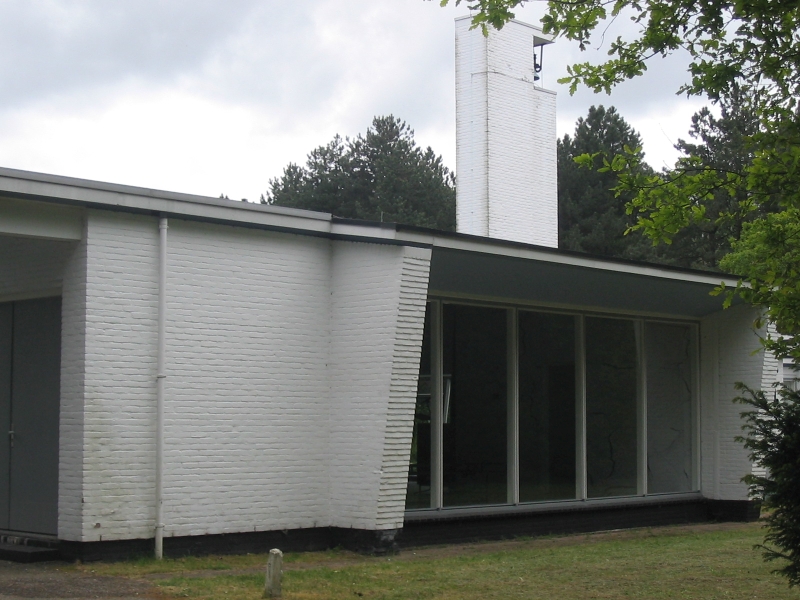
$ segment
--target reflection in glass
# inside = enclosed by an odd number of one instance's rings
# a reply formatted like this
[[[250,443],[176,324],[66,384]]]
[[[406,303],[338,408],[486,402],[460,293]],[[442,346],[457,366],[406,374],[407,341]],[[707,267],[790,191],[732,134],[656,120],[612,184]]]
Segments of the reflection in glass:
[[[411,447],[406,502],[406,509],[431,508],[431,412],[430,408],[431,392],[431,304],[427,303],[418,381],[416,406]]]
[[[692,490],[692,369],[691,365],[692,339],[690,327],[682,325],[647,323],[645,337],[647,364],[647,437],[648,493],[686,492]]]
[[[567,499],[575,498],[575,318],[571,316],[519,311],[519,496],[521,502]]]
[[[443,308],[443,366],[444,370],[443,411],[443,498],[445,506],[506,503],[507,499],[506,398],[506,310],[446,304]]]
[[[634,322],[629,320],[587,317],[585,321],[586,373],[586,437],[587,493],[590,498],[637,494],[637,342]]]

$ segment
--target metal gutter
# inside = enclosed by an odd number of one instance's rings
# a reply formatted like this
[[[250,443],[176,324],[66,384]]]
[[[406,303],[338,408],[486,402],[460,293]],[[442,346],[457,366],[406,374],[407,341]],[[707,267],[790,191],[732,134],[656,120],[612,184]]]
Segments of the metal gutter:
[[[156,509],[155,528],[155,546],[154,550],[155,558],[159,560],[163,558],[163,535],[164,531],[163,512],[164,413],[165,394],[166,336],[166,317],[167,255],[167,241],[168,219],[162,216],[159,221],[159,259],[158,310],[157,343],[157,384],[156,439],[155,494]]]

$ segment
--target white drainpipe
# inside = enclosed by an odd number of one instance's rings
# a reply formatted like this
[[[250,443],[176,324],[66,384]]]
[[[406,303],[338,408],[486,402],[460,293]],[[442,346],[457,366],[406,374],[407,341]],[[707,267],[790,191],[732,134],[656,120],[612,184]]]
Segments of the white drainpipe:
[[[156,428],[156,462],[155,483],[156,507],[155,530],[155,559],[163,559],[163,457],[164,435],[164,410],[165,356],[166,288],[167,276],[167,236],[168,222],[166,217],[161,217],[159,224],[160,241],[159,246],[158,323],[157,376],[157,405]]]

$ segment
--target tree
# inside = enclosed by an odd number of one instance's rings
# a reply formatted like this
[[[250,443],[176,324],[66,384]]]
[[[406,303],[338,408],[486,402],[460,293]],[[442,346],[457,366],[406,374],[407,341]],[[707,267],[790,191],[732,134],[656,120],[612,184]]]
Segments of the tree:
[[[786,576],[791,584],[797,584],[800,578],[800,504],[797,500],[800,496],[800,469],[797,461],[800,456],[800,393],[785,386],[780,386],[773,395],[739,385],[743,395],[735,399],[750,408],[741,414],[745,420],[745,436],[738,438],[750,452],[750,458],[766,468],[769,476],[747,475],[744,480],[751,486],[753,494],[767,500],[772,510],[766,517],[768,532],[761,547],[766,560],[783,562],[784,566],[779,571]]]
[[[304,167],[293,164],[288,165],[280,177],[270,180],[266,197],[262,196],[262,203],[327,212],[346,218],[402,223],[451,231],[455,229],[455,178],[429,146],[425,151],[416,145],[413,132],[404,121],[391,116],[374,118],[364,137],[360,134],[354,139],[335,137],[331,142],[310,152]]]
[[[762,343],[779,357],[790,356],[800,364],[800,212],[800,5],[796,0],[577,0],[573,2],[550,1],[543,22],[543,31],[575,40],[585,49],[593,32],[611,20],[626,15],[640,27],[632,39],[617,38],[608,47],[609,59],[601,64],[580,63],[570,66],[565,81],[573,92],[581,84],[593,90],[608,92],[618,83],[644,73],[649,60],[682,49],[687,52],[691,81],[677,91],[691,95],[704,95],[714,102],[732,102],[741,93],[742,109],[755,117],[759,130],[743,137],[751,152],[747,162],[737,166],[716,166],[705,164],[702,156],[688,154],[667,174],[644,175],[638,167],[642,159],[633,152],[626,152],[606,161],[603,168],[619,174],[618,192],[634,194],[627,210],[638,219],[635,227],[656,241],[671,242],[688,227],[721,220],[741,221],[739,237],[731,242],[731,252],[719,264],[741,277],[735,293],[762,311],[763,319],[773,325],[780,335],[766,337]],[[780,557],[788,561],[781,571],[792,585],[800,584],[800,522],[796,519],[770,520],[766,559]],[[525,0],[466,0],[466,4],[475,11],[472,25],[502,27]],[[787,421],[773,420],[775,444],[788,443],[798,432]],[[748,430],[746,444],[760,444],[767,433],[757,428]],[[730,202],[715,219],[715,205],[723,194]],[[764,408],[749,396],[744,400],[756,410]],[[798,403],[796,395],[781,398],[790,405]],[[796,495],[789,500],[795,507],[799,501]],[[764,498],[768,504],[774,501],[768,493]],[[586,164],[593,159],[589,156],[580,159]]]
[[[631,197],[619,197],[613,192],[618,179],[613,172],[598,172],[603,157],[610,158],[623,151],[625,147],[636,149],[641,147],[641,137],[618,113],[614,107],[591,106],[586,118],[578,118],[573,137],[566,135],[557,141],[559,248],[607,256],[639,260],[655,260],[655,252],[651,243],[639,231],[625,236],[626,230],[633,224],[630,216],[626,214],[625,204]],[[580,168],[573,159],[584,154],[593,154],[593,169]],[[639,166],[646,174],[653,171],[642,161]]]
[[[740,238],[742,223],[755,217],[756,213],[740,215],[738,206],[746,200],[746,191],[739,186],[732,195],[724,190],[716,190],[707,206],[707,219],[690,225],[675,234],[669,245],[654,246],[641,230],[632,230],[635,221],[625,208],[634,198],[634,192],[627,190],[617,193],[618,176],[611,170],[599,170],[602,165],[626,150],[637,155],[637,167],[643,175],[654,175],[653,171],[644,161],[641,149],[641,137],[617,112],[614,107],[592,106],[586,118],[578,119],[573,137],[567,135],[557,141],[558,167],[559,248],[601,255],[707,270],[719,270],[719,262],[731,249],[731,240]],[[704,167],[727,171],[742,170],[753,158],[748,139],[758,131],[758,122],[753,115],[743,110],[742,98],[738,94],[732,104],[721,102],[721,115],[717,118],[707,106],[693,115],[689,141],[680,139],[675,147],[683,153],[684,158],[697,157]],[[574,160],[583,155],[590,157],[581,167]],[[679,159],[676,176],[682,176]],[[772,208],[765,204],[762,211]]]
[[[689,134],[692,141],[680,139],[675,146],[682,154],[674,168],[662,174],[658,182],[676,181],[699,169],[721,173],[741,173],[754,158],[751,140],[760,130],[758,118],[746,109],[748,99],[738,90],[734,95],[719,101],[720,116],[716,117],[707,106],[693,115]],[[719,270],[721,261],[731,250],[731,241],[740,238],[743,224],[776,209],[774,203],[763,202],[754,210],[750,210],[747,190],[740,180],[740,184],[712,189],[705,200],[705,217],[691,223],[675,233],[668,245],[660,247],[659,253],[667,264],[701,269]],[[632,198],[630,189],[625,198]]]

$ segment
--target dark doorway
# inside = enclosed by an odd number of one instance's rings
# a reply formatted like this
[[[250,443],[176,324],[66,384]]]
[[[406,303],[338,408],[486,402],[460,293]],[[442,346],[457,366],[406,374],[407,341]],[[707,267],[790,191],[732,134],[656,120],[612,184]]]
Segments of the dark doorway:
[[[0,529],[43,534],[57,534],[59,417],[60,389],[61,298],[41,299],[0,303],[0,441]]]

